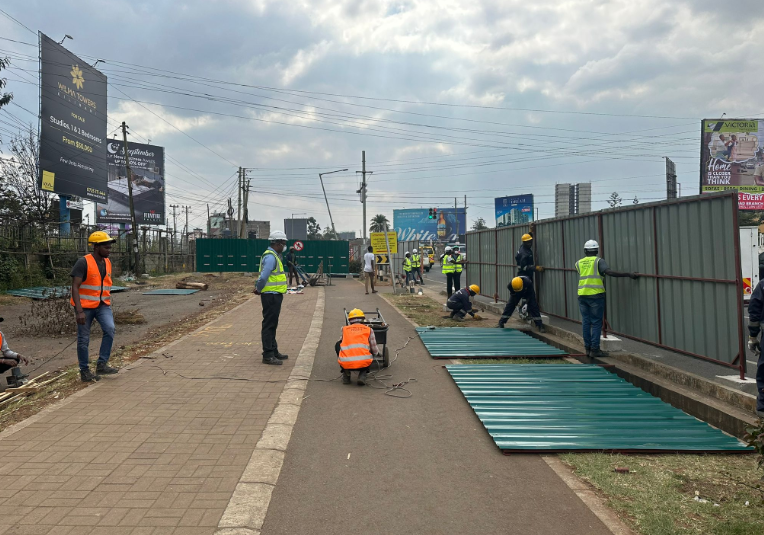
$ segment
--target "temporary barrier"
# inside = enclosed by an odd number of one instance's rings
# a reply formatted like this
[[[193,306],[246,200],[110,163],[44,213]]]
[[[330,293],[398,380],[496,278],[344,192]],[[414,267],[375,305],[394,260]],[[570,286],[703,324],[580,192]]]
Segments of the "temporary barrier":
[[[196,239],[197,271],[202,272],[258,272],[262,253],[269,247],[268,239]],[[297,253],[298,264],[306,271],[310,273],[317,272],[319,264],[323,261],[323,273],[330,273],[347,274],[349,270],[349,248],[348,241],[342,240],[300,240],[305,247]],[[287,248],[293,244],[295,240],[289,240],[287,244]]]
[[[584,256],[583,244],[592,238],[600,243],[600,254],[614,271],[639,273],[639,280],[606,277],[606,331],[637,340],[738,369],[743,378],[745,371],[742,288],[736,194],[722,193],[683,198],[664,202],[636,205],[567,217],[538,221],[535,225],[534,247],[536,264],[544,267],[544,272],[536,274],[536,290],[543,313],[581,322],[577,299],[578,275],[574,267],[577,260]],[[505,288],[518,269],[513,257],[521,243],[521,235],[529,230],[528,224],[468,233],[467,238],[469,280],[479,283],[482,295],[507,300],[510,292]]]
[[[753,450],[737,439],[667,404],[598,366],[588,365],[517,364],[493,365],[451,365],[446,368],[496,444],[504,453],[527,451],[704,452],[746,453]]]

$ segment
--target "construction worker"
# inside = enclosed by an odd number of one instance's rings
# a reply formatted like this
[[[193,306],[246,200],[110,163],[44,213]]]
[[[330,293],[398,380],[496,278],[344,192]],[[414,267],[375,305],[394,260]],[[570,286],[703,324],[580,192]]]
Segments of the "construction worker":
[[[460,251],[453,249],[452,252],[452,256],[454,267],[454,276],[453,274],[454,289],[460,288],[460,280],[463,269],[464,261]]]
[[[413,249],[411,259],[412,275],[412,279],[416,283],[418,278],[420,285],[424,285],[422,277],[422,262],[421,257],[417,249]]]
[[[543,271],[543,266],[535,266],[533,247],[533,224],[529,233],[525,234],[521,237],[522,243],[515,256],[515,258],[518,268],[518,276],[524,276],[528,278],[533,282],[535,273],[536,271],[540,272]]]
[[[285,256],[285,260],[287,265],[288,273],[288,284],[291,288],[293,276],[295,281],[295,285],[298,285],[300,283],[300,279],[296,270],[296,266],[298,265],[296,251],[294,246],[290,246],[289,250]]]
[[[458,289],[460,286],[454,286],[454,278],[456,266],[453,262],[452,247],[446,247],[445,252],[441,260],[441,265],[442,273],[446,275],[447,281],[447,295],[449,299],[452,296],[454,289]]]
[[[77,260],[70,273],[72,280],[70,304],[74,307],[77,326],[77,351],[81,381],[86,382],[98,381],[101,374],[117,374],[118,370],[108,365],[115,334],[115,325],[111,305],[112,265],[109,257],[114,240],[104,231],[95,231],[89,236],[88,243],[93,245],[93,252]],[[89,352],[90,330],[94,318],[100,324],[103,333],[95,375],[89,371]]]
[[[468,313],[475,319],[475,314],[470,297],[473,297],[479,293],[480,289],[478,285],[473,284],[469,286],[461,289],[454,293],[447,301],[447,307],[451,310],[450,317],[458,321],[463,321]]]
[[[338,356],[338,362],[342,370],[342,384],[351,384],[351,371],[358,370],[357,384],[361,386],[365,385],[368,372],[373,361],[373,356],[379,353],[373,329],[364,323],[365,315],[363,311],[357,308],[348,312],[348,319],[350,324],[342,328],[342,339],[336,343],[335,350]]]
[[[0,330],[0,374],[5,372],[12,368],[16,367],[20,364],[28,365],[29,362],[27,358],[11,350],[8,345],[7,339]],[[2,322],[4,318],[0,317],[0,322]]]
[[[405,277],[405,285],[408,285],[411,279],[412,275],[412,263],[410,251],[406,251],[402,264]]]
[[[261,335],[263,351],[263,363],[270,365],[282,365],[282,361],[288,359],[288,355],[279,353],[276,335],[283,298],[287,290],[287,276],[280,255],[286,247],[287,236],[283,231],[272,231],[269,237],[270,247],[262,254],[260,266],[260,275],[256,283],[254,294],[260,295],[263,313]]]
[[[759,417],[764,418],[764,356],[762,356],[761,347],[759,337],[761,330],[761,322],[764,317],[764,291],[761,280],[755,288],[751,296],[748,307],[749,321],[748,327],[749,331],[749,337],[748,348],[758,357],[756,376],[755,375],[758,392],[756,408],[756,413]]]
[[[594,357],[603,357],[608,355],[600,350],[600,339],[605,308],[605,296],[604,275],[620,278],[629,277],[635,280],[639,277],[636,273],[622,273],[611,270],[605,260],[597,256],[599,252],[599,244],[594,240],[588,240],[584,246],[586,256],[575,263],[575,267],[579,275],[578,294],[579,307],[582,318],[583,339],[587,356]]]
[[[508,286],[510,293],[510,298],[505,307],[498,324],[498,328],[504,328],[506,323],[514,312],[521,300],[525,300],[530,319],[535,323],[538,329],[542,333],[546,331],[542,321],[533,283],[531,279],[525,276],[519,276],[513,278],[511,282]]]

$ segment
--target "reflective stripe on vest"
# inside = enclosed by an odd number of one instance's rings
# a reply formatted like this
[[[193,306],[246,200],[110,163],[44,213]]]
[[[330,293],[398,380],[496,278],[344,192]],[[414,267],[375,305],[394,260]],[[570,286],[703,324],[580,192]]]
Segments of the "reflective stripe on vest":
[[[599,258],[595,256],[588,256],[576,262],[576,269],[579,273],[578,296],[589,296],[605,294],[604,282],[603,278],[599,272],[598,267]]]
[[[454,267],[456,273],[461,273],[463,269],[463,265],[461,264],[456,263],[455,262]],[[456,262],[461,262],[462,260],[462,256],[458,255],[455,261]]]
[[[366,325],[360,324],[352,324],[342,328],[343,337],[340,346],[340,352],[338,356],[338,362],[343,369],[354,369],[365,368],[371,365],[373,359],[371,353],[369,339],[371,332],[371,328]]]
[[[420,257],[417,253],[416,255],[412,255],[411,260],[411,267],[415,268],[419,267],[421,262]]]
[[[455,273],[455,266],[453,263],[453,258],[449,255],[444,256],[441,267],[444,274],[451,273]]]
[[[270,250],[266,250],[261,257],[260,271],[262,274],[262,265],[264,260],[267,255],[273,255],[277,263],[276,268],[271,273],[261,291],[264,292],[273,292],[285,294],[287,290],[287,276],[284,270],[282,262],[278,255]]]
[[[410,272],[412,268],[412,263],[410,259],[406,258],[404,258],[403,264],[403,268],[405,272]]]
[[[79,288],[80,300],[82,308],[97,308],[101,302],[107,305],[111,305],[110,294],[112,286],[112,265],[108,258],[104,259],[106,270],[105,276],[102,281],[100,273],[96,260],[91,253],[84,257],[87,263],[87,274],[85,279]],[[70,305],[75,306],[73,296],[70,299]]]

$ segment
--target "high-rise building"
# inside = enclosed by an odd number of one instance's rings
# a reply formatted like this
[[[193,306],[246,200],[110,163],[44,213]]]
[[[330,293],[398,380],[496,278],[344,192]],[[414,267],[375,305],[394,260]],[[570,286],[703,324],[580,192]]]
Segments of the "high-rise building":
[[[356,235],[355,231],[350,231],[346,232],[339,232],[339,239],[342,240],[354,240],[356,239]]]
[[[558,217],[590,212],[591,210],[591,183],[583,183],[575,184],[564,183],[555,185],[555,217]]]

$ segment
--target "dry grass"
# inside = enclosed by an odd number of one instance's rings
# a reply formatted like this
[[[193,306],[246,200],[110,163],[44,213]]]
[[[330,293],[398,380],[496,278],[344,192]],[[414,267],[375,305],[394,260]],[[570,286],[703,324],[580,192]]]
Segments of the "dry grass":
[[[138,309],[132,309],[130,310],[125,310],[115,311],[113,317],[116,325],[133,324],[131,325],[140,324],[145,324],[146,320],[144,316],[138,312]]]
[[[448,313],[443,311],[443,304],[426,295],[421,295],[406,293],[397,295],[385,294],[383,296],[391,305],[395,307],[403,314],[419,326],[452,327],[490,327],[494,324],[489,320],[485,319],[479,320],[474,320],[468,316],[463,322],[459,322],[446,317]]]
[[[11,306],[25,303],[30,300],[24,297],[20,297],[7,294],[0,294],[0,306]]]

